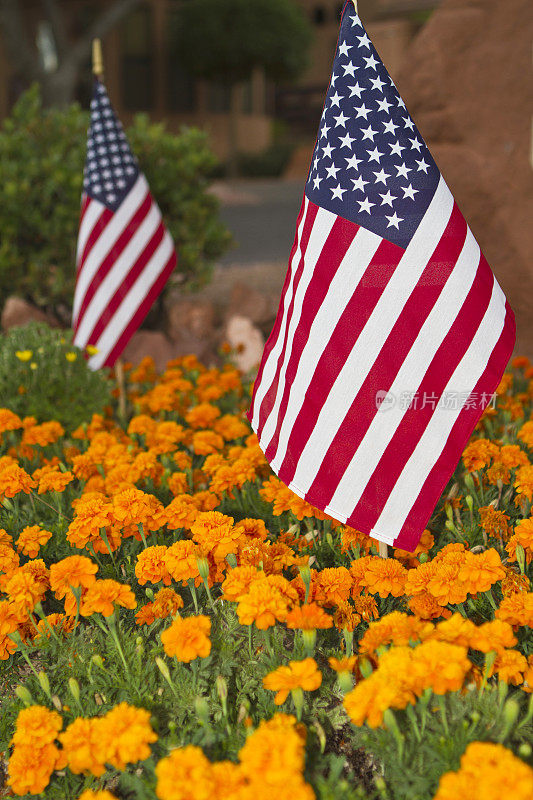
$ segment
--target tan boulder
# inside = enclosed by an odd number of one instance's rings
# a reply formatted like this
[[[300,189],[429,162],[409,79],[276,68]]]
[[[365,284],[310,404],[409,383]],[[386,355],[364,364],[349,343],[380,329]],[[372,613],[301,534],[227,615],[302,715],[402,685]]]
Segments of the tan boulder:
[[[226,313],[228,319],[234,316],[238,316],[247,317],[253,323],[257,325],[263,325],[274,320],[276,314],[279,301],[279,295],[264,291],[260,291],[253,286],[242,281],[236,281],[232,286],[230,300]]]
[[[170,303],[167,307],[167,332],[172,341],[178,343],[183,340],[191,337],[200,341],[211,339],[214,333],[215,325],[215,310],[214,305],[210,300],[188,299],[181,299]]]
[[[24,326],[33,321],[40,322],[44,322],[53,327],[59,327],[58,321],[51,315],[47,314],[18,296],[9,296],[5,302],[0,319],[0,323],[2,330],[6,331],[14,327]]]
[[[176,349],[173,343],[162,333],[157,331],[138,330],[131,338],[122,355],[123,360],[136,365],[146,356],[151,356],[154,360],[158,371],[161,372],[165,369],[167,362],[177,356]]]

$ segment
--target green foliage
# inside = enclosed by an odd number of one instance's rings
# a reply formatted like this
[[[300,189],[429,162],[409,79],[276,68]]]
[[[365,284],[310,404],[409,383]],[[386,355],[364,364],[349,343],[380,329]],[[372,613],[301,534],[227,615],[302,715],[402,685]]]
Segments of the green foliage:
[[[307,51],[311,40],[311,27],[301,9],[291,0],[192,0],[182,4],[175,34],[176,51],[186,68],[201,77],[231,84],[247,79],[255,67],[262,67],[269,78],[278,81],[294,79],[305,67]]]
[[[248,177],[279,177],[285,169],[294,150],[294,144],[290,142],[279,142],[273,144],[265,150],[257,154],[249,153],[243,153],[238,156],[238,168],[239,174]]]
[[[32,323],[27,326],[11,329],[7,334],[0,336],[0,407],[8,408],[22,417],[33,416],[40,422],[54,419],[58,421],[69,431],[91,418],[94,413],[101,413],[110,400],[110,384],[103,371],[92,371],[88,367],[82,351],[72,345],[72,332],[52,329],[43,323]],[[16,356],[17,351],[21,355],[24,360]]]
[[[51,309],[67,324],[69,320],[75,279],[75,255],[88,121],[88,114],[75,104],[63,110],[43,109],[38,87],[34,86],[22,96],[0,131],[0,227],[2,234],[0,245],[0,305],[9,294],[16,293],[39,306]],[[207,190],[216,159],[207,145],[206,135],[195,128],[184,128],[178,137],[168,132],[162,124],[151,124],[146,116],[138,116],[127,133],[133,150],[156,198],[178,250],[178,267],[167,287],[177,282],[186,287],[196,287],[208,281],[213,261],[224,252],[231,237],[217,217],[218,201]]]

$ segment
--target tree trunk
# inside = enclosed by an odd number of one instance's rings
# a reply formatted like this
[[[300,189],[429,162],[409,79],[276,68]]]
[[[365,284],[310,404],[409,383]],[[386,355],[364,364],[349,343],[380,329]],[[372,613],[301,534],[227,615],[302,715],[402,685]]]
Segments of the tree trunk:
[[[228,117],[228,144],[227,167],[228,176],[231,178],[237,177],[238,171],[238,126],[240,107],[240,87],[238,83],[231,84],[230,107]]]

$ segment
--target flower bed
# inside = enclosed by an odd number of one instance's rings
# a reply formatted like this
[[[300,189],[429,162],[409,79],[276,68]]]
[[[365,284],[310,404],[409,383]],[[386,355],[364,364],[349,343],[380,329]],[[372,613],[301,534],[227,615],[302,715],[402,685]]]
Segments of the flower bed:
[[[533,641],[532,637],[533,481],[533,371],[525,359],[517,359],[499,387],[497,407],[486,411],[415,552],[391,551],[388,560],[377,556],[377,542],[332,520],[293,494],[273,475],[244,417],[251,391],[234,368],[206,369],[193,356],[170,362],[164,375],[157,376],[149,359],[127,374],[130,415],[97,416],[68,435],[57,421],[41,423],[1,409],[0,506],[0,748],[5,758],[5,779],[0,794],[52,798],[266,799],[447,798],[495,796],[526,800],[533,796]]]

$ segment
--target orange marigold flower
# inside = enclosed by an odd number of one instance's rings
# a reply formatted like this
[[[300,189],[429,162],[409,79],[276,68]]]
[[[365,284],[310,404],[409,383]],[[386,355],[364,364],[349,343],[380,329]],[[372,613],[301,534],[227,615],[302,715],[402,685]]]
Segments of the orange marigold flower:
[[[5,592],[11,600],[15,608],[23,612],[32,611],[42,598],[44,594],[42,587],[36,579],[30,574],[18,568],[10,578],[5,586]]]
[[[142,524],[145,529],[150,531],[159,529],[166,523],[166,518],[162,504],[153,495],[146,493],[135,487],[131,487],[116,494],[113,498],[113,506],[112,511],[115,521],[119,524],[125,526]]]
[[[102,749],[105,754],[105,762],[120,770],[125,770],[127,764],[131,764],[148,759],[151,754],[150,744],[156,741],[158,737],[150,725],[150,712],[142,708],[138,708],[122,702],[109,711],[105,716],[99,719],[98,732],[101,738]]]
[[[258,571],[256,567],[252,565],[243,565],[229,571],[226,578],[222,584],[223,599],[229,601],[239,601],[243,596],[247,594],[252,584],[258,577]]]
[[[476,625],[469,619],[463,617],[460,613],[456,612],[448,619],[438,623],[430,637],[435,638],[439,640],[469,648],[472,638],[476,632]]]
[[[463,453],[462,458],[466,468],[470,472],[477,471],[490,464],[491,460],[499,455],[499,447],[488,439],[481,438],[469,443],[466,447]]]
[[[20,429],[22,426],[22,421],[19,416],[10,410],[6,408],[0,408],[0,434],[8,431]]]
[[[523,681],[525,672],[528,668],[528,664],[527,660],[523,654],[516,650],[510,649],[506,649],[499,652],[494,663],[489,672],[489,677],[497,673],[499,680],[516,685],[520,685]]]
[[[352,599],[355,611],[359,614],[362,619],[368,622],[378,618],[378,610],[375,598],[371,595],[353,595]]]
[[[171,582],[171,577],[166,564],[165,557],[168,551],[168,547],[161,545],[144,548],[137,557],[137,562],[135,568],[135,574],[140,585],[144,585],[148,583],[156,584],[163,580],[164,585],[169,586]]]
[[[105,764],[107,757],[102,745],[101,732],[101,718],[76,718],[58,737],[63,747],[64,754],[71,772],[75,774],[91,774],[97,777],[103,775],[106,769]]]
[[[62,717],[56,712],[39,705],[32,705],[19,712],[16,722],[15,731],[11,741],[14,745],[25,745],[38,749],[54,742],[63,725]]]
[[[190,528],[198,515],[198,510],[193,498],[187,494],[178,494],[164,510],[167,526],[174,531],[182,528]]]
[[[513,647],[517,642],[513,632],[512,627],[508,622],[501,619],[494,619],[474,628],[470,640],[469,646],[474,649],[487,653],[493,650],[501,651],[502,649]]]
[[[215,453],[221,450],[224,445],[224,440],[221,435],[212,431],[205,430],[195,432],[192,438],[191,448],[198,455],[207,455]]]
[[[357,664],[357,656],[353,655],[352,656],[344,657],[340,659],[333,657],[329,657],[328,661],[332,669],[337,672],[348,672],[350,673],[354,671]]]
[[[495,797],[517,800],[529,800],[533,795],[533,769],[502,745],[488,742],[471,742],[461,758],[461,768],[456,772],[446,772],[441,776],[434,800],[455,800],[459,797],[483,797],[489,794]]]
[[[467,648],[445,642],[429,639],[418,646],[413,650],[412,673],[411,679],[415,690],[419,695],[427,688],[431,688],[435,694],[444,694],[450,691],[458,691],[463,685],[465,677],[472,665],[467,656]]]
[[[327,629],[333,627],[333,620],[317,603],[310,603],[305,605],[295,607],[287,614],[286,621],[287,628],[294,629],[305,630],[309,631],[319,629]]]
[[[38,494],[42,494],[51,491],[62,493],[68,484],[74,480],[74,474],[69,471],[62,472],[59,469],[49,470],[39,477]]]
[[[22,468],[18,464],[14,463],[5,465],[0,471],[0,496],[11,498],[21,492],[29,494],[36,484],[30,475]]]
[[[438,618],[442,616],[446,616],[446,612],[451,613],[446,609],[442,607],[432,595],[427,592],[420,592],[409,599],[408,606],[414,615],[421,619],[429,620]]]
[[[211,427],[216,419],[221,416],[220,410],[214,405],[207,403],[200,403],[189,410],[185,415],[185,419],[188,425],[194,429],[207,429]]]
[[[519,467],[516,472],[514,486],[516,492],[519,496],[516,501],[519,505],[522,499],[531,500],[533,496],[533,465],[527,465],[529,466]]]
[[[505,570],[501,562],[500,555],[493,547],[481,553],[477,554],[466,552],[464,556],[464,561],[458,572],[459,581],[463,582],[469,593],[473,594],[480,592],[488,591],[492,585],[505,576]]]
[[[517,433],[517,437],[522,441],[529,447],[533,447],[533,421],[528,421],[521,426]]]
[[[170,492],[174,495],[186,494],[189,488],[189,481],[187,473],[183,472],[175,472],[169,476],[167,480],[167,485]]]
[[[18,628],[20,621],[20,612],[9,602],[5,600],[0,600],[0,660],[7,660],[16,649],[16,644],[8,635],[14,633]]]
[[[192,800],[202,798],[208,799],[216,797],[216,784],[212,766],[200,748],[194,745],[188,745],[172,750],[170,754],[159,761],[155,768],[155,773],[157,778],[156,793],[159,800]]]
[[[80,587],[87,589],[96,581],[95,577],[98,567],[89,557],[73,555],[63,559],[51,565],[50,570],[50,587],[55,593],[56,599],[61,599],[71,590],[71,586],[75,588]]]
[[[503,512],[495,509],[492,505],[479,508],[480,520],[481,527],[485,530],[488,535],[499,539],[505,541],[509,538],[510,532],[509,521],[510,517]]]
[[[353,606],[347,601],[341,601],[337,607],[333,616],[333,623],[338,629],[342,629],[351,632],[353,632],[361,619],[360,615],[355,610]]]
[[[518,544],[524,548],[526,561],[529,565],[533,558],[533,518],[529,518],[520,520],[515,527],[513,533],[506,545],[506,549],[509,554],[509,561],[517,561],[516,550]]]
[[[107,528],[112,525],[114,521],[112,504],[103,495],[96,495],[84,498],[83,495],[75,506],[76,516],[68,527],[67,536],[68,541],[75,547],[81,549],[85,548],[87,544],[100,538],[100,532],[102,528]]]
[[[213,429],[227,441],[238,439],[248,435],[250,431],[249,426],[235,415],[230,414],[226,414],[214,421]]]
[[[95,790],[87,789],[79,796],[78,800],[117,800],[116,796],[107,790],[104,789],[100,790]]]
[[[199,547],[193,542],[189,540],[181,540],[171,545],[166,551],[164,558],[164,564],[169,574],[175,581],[180,582],[184,585],[190,580],[200,580],[197,561],[202,553]]]
[[[322,675],[318,668],[316,661],[312,658],[307,658],[301,661],[290,661],[287,666],[281,666],[263,678],[263,684],[266,689],[277,692],[274,701],[276,705],[282,705],[287,698],[290,691],[299,688],[305,691],[314,691],[320,687],[322,680]]]
[[[533,627],[533,592],[523,592],[513,594],[507,597],[504,597],[495,613],[496,618],[506,622],[512,625],[528,627]]]
[[[214,559],[219,561],[223,559],[230,553],[236,553],[238,540],[242,537],[242,532],[234,526],[233,518],[216,511],[209,512],[199,512],[194,522],[191,526],[192,539],[199,544],[205,552],[210,552]]]
[[[64,435],[65,431],[62,425],[56,421],[49,421],[38,425],[34,425],[25,429],[22,440],[23,444],[33,445],[37,445],[44,447],[55,442]]]
[[[142,624],[150,625],[154,622],[156,618],[153,609],[153,601],[140,607],[140,609],[136,612],[135,617],[137,625],[144,625]]]
[[[162,632],[161,639],[166,655],[175,656],[178,661],[188,663],[199,657],[204,658],[208,656],[211,650],[211,642],[209,638],[211,630],[211,620],[205,614],[183,618],[177,617],[168,629]]]
[[[405,567],[393,558],[384,559],[380,557],[374,557],[367,563],[366,568],[361,580],[361,584],[372,594],[379,594],[380,598],[385,598],[390,595],[397,597],[404,594],[407,575],[407,571]]]
[[[156,618],[163,619],[175,615],[180,608],[183,608],[184,604],[182,597],[171,588],[161,588],[156,594],[152,606],[152,612]]]
[[[314,584],[315,588],[314,600],[322,604],[326,604],[331,606],[340,604],[348,600],[353,584],[353,579],[348,569],[342,566],[323,569],[316,573]]]
[[[17,550],[33,559],[37,556],[41,546],[45,544],[52,536],[51,532],[43,529],[37,525],[25,527],[19,535],[17,542]]]
[[[11,787],[12,791],[18,795],[42,795],[50,780],[51,776],[62,756],[55,744],[47,744],[39,748],[29,745],[19,745],[15,747],[9,760],[7,785]]]
[[[135,608],[137,604],[131,588],[128,584],[121,584],[114,580],[110,579],[101,579],[95,581],[86,592],[82,599],[80,611],[85,616],[89,616],[95,613],[101,613],[105,616],[112,616],[116,604],[117,605],[130,609]]]
[[[247,593],[240,596],[237,608],[238,619],[241,625],[250,625],[255,622],[257,628],[264,630],[274,625],[276,621],[285,622],[291,603],[287,596],[265,576],[256,578],[251,584]]]
[[[399,646],[407,645],[411,642],[421,641],[433,632],[433,625],[418,618],[398,611],[394,611],[371,623],[361,638],[359,644],[360,652],[371,654],[381,647],[392,643]]]

